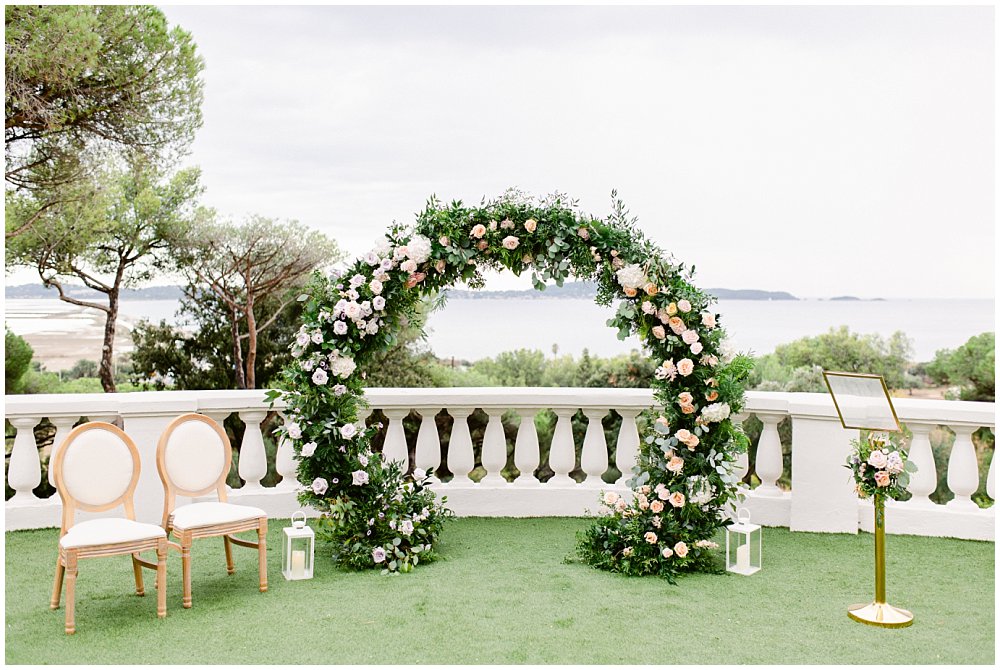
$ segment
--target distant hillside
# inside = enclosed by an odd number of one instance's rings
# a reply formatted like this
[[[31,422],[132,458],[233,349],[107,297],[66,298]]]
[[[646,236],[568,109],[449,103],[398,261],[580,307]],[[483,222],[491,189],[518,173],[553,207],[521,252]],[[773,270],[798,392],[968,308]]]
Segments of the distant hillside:
[[[545,291],[537,291],[533,289],[519,290],[489,291],[473,291],[448,289],[447,294],[449,299],[539,299],[562,298],[581,298],[586,299],[593,298],[596,294],[596,285],[592,282],[567,282],[561,288],[553,285],[546,287]],[[705,291],[720,299],[727,300],[799,300],[789,293],[747,289],[736,289],[712,288]]]
[[[139,289],[126,289],[121,292],[121,300],[177,300],[181,298],[182,291],[180,286],[159,286]],[[54,288],[48,289],[39,283],[5,287],[5,299],[35,299],[58,298],[58,293]],[[81,299],[93,299],[103,297],[103,294],[83,286],[73,285],[65,285],[64,289],[67,295]]]
[[[721,300],[800,300],[790,293],[780,291],[769,291],[749,289],[740,289],[711,288],[706,290],[706,292],[715,296]]]

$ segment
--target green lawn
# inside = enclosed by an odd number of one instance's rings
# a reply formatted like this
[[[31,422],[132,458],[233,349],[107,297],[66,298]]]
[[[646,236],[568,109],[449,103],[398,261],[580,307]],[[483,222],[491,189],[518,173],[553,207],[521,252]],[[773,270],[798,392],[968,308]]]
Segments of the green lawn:
[[[57,539],[56,530],[6,533],[6,663],[333,664],[490,663],[720,664],[808,663],[994,663],[994,544],[918,537],[888,536],[888,601],[915,612],[914,626],[898,630],[873,628],[848,620],[846,606],[872,598],[873,536],[827,535],[764,529],[764,570],[753,576],[691,575],[674,586],[658,578],[626,578],[565,561],[586,519],[552,519],[461,519],[445,529],[440,560],[399,577],[337,571],[319,550],[314,580],[287,583],[280,575],[280,529],[287,521],[273,520],[269,541],[270,592],[258,593],[254,551],[236,548],[237,573],[226,576],[221,539],[196,541],[193,557],[194,609],[181,609],[180,555],[170,552],[168,618],[156,619],[152,573],[147,573],[147,597],[134,597],[130,563],[126,557],[83,561],[77,588],[77,634],[63,634],[64,610],[48,610]]]

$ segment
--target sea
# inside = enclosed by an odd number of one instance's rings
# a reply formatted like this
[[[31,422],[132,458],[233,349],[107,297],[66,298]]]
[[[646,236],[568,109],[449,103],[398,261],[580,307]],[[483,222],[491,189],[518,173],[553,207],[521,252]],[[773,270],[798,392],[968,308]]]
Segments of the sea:
[[[716,308],[735,348],[758,355],[772,352],[777,345],[846,325],[852,332],[877,334],[885,338],[900,330],[912,340],[914,361],[930,361],[937,350],[955,348],[978,333],[995,330],[995,302],[991,300],[957,299],[901,299],[846,301],[807,299],[799,300],[721,300]],[[584,350],[602,357],[625,353],[642,346],[636,337],[618,341],[615,330],[606,325],[614,310],[587,299],[559,298],[497,298],[451,299],[428,319],[426,344],[439,358],[471,361],[516,349],[536,349],[548,354],[580,354]],[[77,308],[53,299],[5,300],[5,316],[8,327],[31,341],[31,334],[73,333],[84,316]],[[143,319],[181,323],[175,316],[178,302],[170,300],[122,300],[121,317],[131,323]]]

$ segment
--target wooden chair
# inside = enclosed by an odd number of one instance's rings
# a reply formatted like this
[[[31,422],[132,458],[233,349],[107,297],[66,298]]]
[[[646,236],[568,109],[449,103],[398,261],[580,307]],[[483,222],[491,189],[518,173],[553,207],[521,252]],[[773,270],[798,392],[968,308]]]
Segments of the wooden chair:
[[[225,480],[230,470],[232,451],[228,436],[215,421],[203,415],[191,413],[180,416],[169,424],[159,440],[157,451],[157,466],[164,489],[163,527],[167,534],[173,533],[179,542],[182,557],[183,579],[183,607],[192,607],[191,580],[191,548],[194,538],[223,536],[228,574],[234,574],[231,544],[257,549],[259,556],[259,591],[267,592],[266,544],[267,514],[259,508],[228,503]],[[195,502],[175,508],[176,496],[195,497],[213,492],[217,492],[218,502]],[[234,537],[233,533],[256,529],[258,541],[254,542]]]
[[[64,578],[66,585],[65,633],[75,633],[75,589],[79,560],[85,558],[131,554],[137,595],[144,596],[142,568],[156,569],[157,615],[161,618],[166,616],[167,534],[160,526],[135,521],[133,494],[140,474],[140,458],[134,442],[116,426],[100,422],[90,422],[72,429],[52,463],[54,480],[63,505],[61,529],[54,586],[50,606],[58,610]],[[74,523],[76,510],[97,512],[111,509],[123,505],[126,518],[103,518]],[[157,557],[156,564],[140,559],[140,551],[155,550]]]

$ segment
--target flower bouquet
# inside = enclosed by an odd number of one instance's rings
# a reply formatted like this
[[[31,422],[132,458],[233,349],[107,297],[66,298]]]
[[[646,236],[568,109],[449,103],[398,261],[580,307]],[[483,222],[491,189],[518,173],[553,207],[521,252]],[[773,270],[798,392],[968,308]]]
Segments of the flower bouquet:
[[[882,496],[895,500],[899,499],[906,490],[909,482],[909,474],[916,471],[916,465],[907,460],[906,452],[890,441],[887,432],[871,432],[866,438],[852,441],[853,450],[845,466],[853,471],[856,493],[862,498]]]

